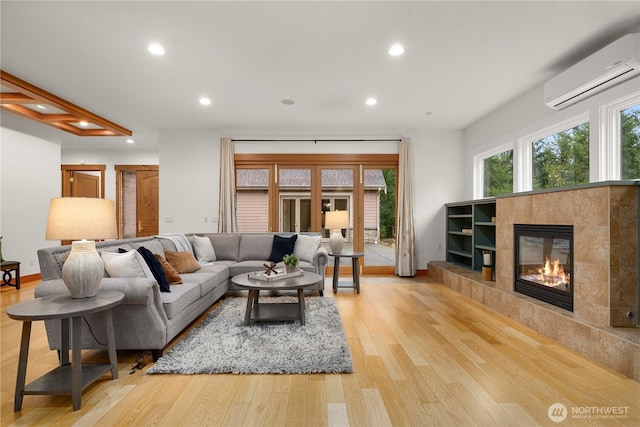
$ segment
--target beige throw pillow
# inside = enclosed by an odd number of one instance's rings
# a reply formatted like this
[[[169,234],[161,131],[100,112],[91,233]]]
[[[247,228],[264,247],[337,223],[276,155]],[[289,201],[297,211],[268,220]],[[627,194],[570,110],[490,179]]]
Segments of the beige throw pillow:
[[[195,272],[201,268],[197,261],[191,252],[181,252],[165,251],[166,260],[178,273],[182,274]]]
[[[179,274],[176,270],[165,258],[158,254],[155,254],[155,258],[158,260],[161,265],[170,284],[182,284],[183,282]]]

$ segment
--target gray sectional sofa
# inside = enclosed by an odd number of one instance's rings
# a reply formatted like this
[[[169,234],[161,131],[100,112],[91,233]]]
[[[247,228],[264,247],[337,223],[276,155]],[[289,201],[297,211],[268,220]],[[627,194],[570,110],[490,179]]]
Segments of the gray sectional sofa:
[[[228,290],[236,289],[230,279],[235,275],[264,269],[263,265],[270,256],[276,233],[197,233],[199,237],[206,237],[211,241],[216,260],[208,263],[195,272],[179,275],[184,283],[170,286],[170,292],[162,292],[158,283],[154,278],[140,277],[109,277],[107,272],[99,288],[122,291],[125,295],[123,302],[113,309],[113,317],[117,350],[151,350],[155,361],[162,355],[162,351],[168,343],[219,299],[224,298]],[[42,279],[35,289],[35,297],[68,292],[61,277],[61,269],[72,246],[59,246],[39,250],[38,255]],[[165,255],[165,251],[179,251],[175,240],[159,237],[96,242],[97,251],[118,252],[143,246],[155,254]],[[320,239],[317,234],[299,234],[294,253],[300,248],[301,254],[306,254],[306,259],[301,256],[299,268],[320,274],[324,279],[328,256],[325,248],[312,246]],[[106,349],[106,331],[102,313],[86,316],[82,333],[82,349]],[[60,350],[60,330],[59,321],[45,321],[50,348]],[[322,296],[324,288],[324,280],[313,288]],[[194,238],[193,234],[186,236],[193,248]],[[310,241],[313,249],[309,250]]]

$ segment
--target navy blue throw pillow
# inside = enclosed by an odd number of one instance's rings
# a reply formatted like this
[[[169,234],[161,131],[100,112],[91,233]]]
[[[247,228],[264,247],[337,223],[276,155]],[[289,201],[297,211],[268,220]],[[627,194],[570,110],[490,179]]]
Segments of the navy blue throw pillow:
[[[270,255],[267,261],[276,262],[281,262],[285,254],[293,254],[295,243],[297,239],[297,233],[289,237],[283,237],[275,234],[272,246],[272,250]]]
[[[147,264],[153,275],[159,285],[161,292],[171,292],[169,282],[165,272],[160,263],[155,256],[151,251],[144,247],[140,247],[136,250],[140,253]]]

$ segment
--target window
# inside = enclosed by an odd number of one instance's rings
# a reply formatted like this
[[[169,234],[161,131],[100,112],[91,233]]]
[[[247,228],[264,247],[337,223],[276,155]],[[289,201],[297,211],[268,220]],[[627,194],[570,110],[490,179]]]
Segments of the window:
[[[513,150],[511,149],[484,159],[483,170],[483,196],[488,197],[513,192]]]
[[[532,143],[532,156],[533,190],[561,187],[585,183],[589,183],[589,123],[584,123],[574,127],[537,140]]]
[[[620,111],[621,158],[621,179],[640,179],[640,103]]]

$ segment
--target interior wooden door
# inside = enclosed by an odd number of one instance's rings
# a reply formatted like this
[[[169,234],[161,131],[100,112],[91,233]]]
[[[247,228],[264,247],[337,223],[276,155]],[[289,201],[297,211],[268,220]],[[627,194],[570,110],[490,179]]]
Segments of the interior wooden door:
[[[148,171],[137,171],[136,178],[136,209],[137,231],[137,237],[152,236],[158,234],[159,230],[159,209],[158,205],[159,195],[159,171],[150,170]]]
[[[72,172],[71,193],[71,197],[79,197],[100,198],[100,176],[81,172]]]

